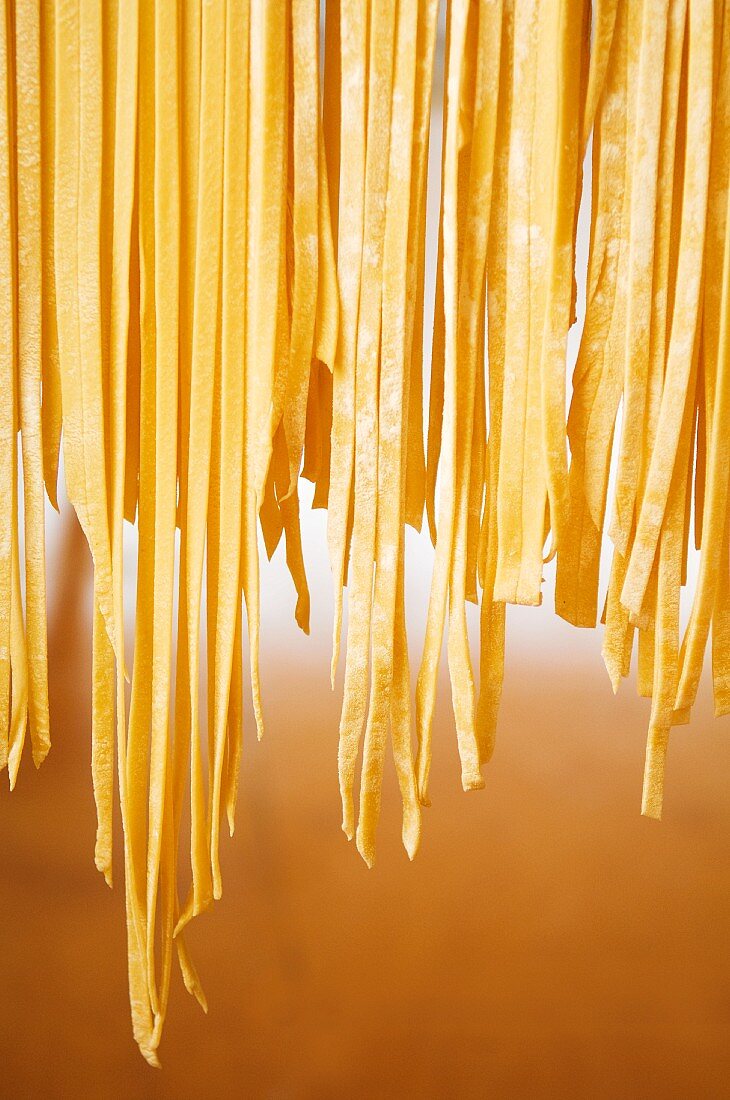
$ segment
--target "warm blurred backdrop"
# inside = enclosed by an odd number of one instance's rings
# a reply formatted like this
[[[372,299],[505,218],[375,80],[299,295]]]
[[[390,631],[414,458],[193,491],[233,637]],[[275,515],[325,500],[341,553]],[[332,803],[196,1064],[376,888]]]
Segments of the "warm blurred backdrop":
[[[67,513],[56,556],[50,626],[53,750],[39,774],[26,757],[15,793],[0,792],[0,1044],[0,1092],[7,1097],[624,1097],[721,1097],[730,1094],[730,810],[728,725],[714,721],[705,691],[691,726],[676,730],[670,750],[663,824],[639,817],[646,705],[628,684],[614,700],[600,658],[600,632],[578,632],[555,618],[549,605],[511,615],[506,682],[498,744],[483,793],[461,793],[447,681],[444,677],[436,726],[432,808],[425,813],[422,849],[412,865],[399,845],[399,796],[391,774],[386,787],[378,864],[370,873],[339,830],[336,748],[339,697],[328,688],[329,592],[321,515],[308,520],[317,611],[310,640],[291,623],[291,589],[279,558],[265,568],[264,647],[266,738],[246,744],[236,837],[223,841],[224,898],[193,927],[190,939],[211,1005],[207,1018],[187,996],[176,973],[158,1072],[146,1067],[133,1044],[128,1015],[121,857],[117,849],[117,886],[111,893],[93,866],[94,814],[89,767],[89,562],[78,530]],[[428,585],[427,567],[412,586]]]

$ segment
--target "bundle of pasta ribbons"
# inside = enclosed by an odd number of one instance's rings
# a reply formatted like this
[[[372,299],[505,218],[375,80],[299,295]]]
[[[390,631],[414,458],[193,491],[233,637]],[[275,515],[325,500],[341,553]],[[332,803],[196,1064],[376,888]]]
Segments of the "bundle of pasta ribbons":
[[[96,0],[67,0],[60,4],[11,4],[1,24],[5,97],[3,154],[4,376],[13,380],[2,437],[4,480],[17,501],[15,430],[22,429],[24,477],[27,630],[23,628],[16,507],[9,509],[2,541],[2,690],[10,720],[1,744],[14,781],[28,713],[36,763],[47,752],[42,475],[54,504],[62,409],[64,465],[68,494],[84,530],[94,561],[92,768],[98,819],[96,863],[112,884],[112,818],[115,754],[124,836],[130,991],[135,1036],[146,1059],[155,1064],[168,998],[174,943],[187,988],[206,1003],[184,940],[184,926],[222,893],[218,849],[222,813],[233,831],[243,720],[243,596],[247,610],[253,703],[260,735],[258,516],[269,554],[285,533],[289,566],[297,589],[297,621],[308,629],[308,600],[299,528],[297,487],[312,361],[332,370],[338,330],[338,302],[320,110],[318,59],[319,7],[315,0],[273,6],[263,0],[103,5]],[[125,671],[123,519],[138,522],[137,599],[129,707]],[[184,818],[190,821],[190,884],[178,872],[178,842]],[[201,664],[207,679],[207,713],[201,716]]]
[[[492,754],[503,672],[506,603],[539,604],[541,596],[543,548],[550,531],[554,552],[563,540],[567,515],[567,454],[564,423],[566,339],[574,316],[573,265],[582,158],[582,111],[586,96],[590,5],[581,0],[539,3],[528,0],[453,1],[448,10],[439,267],[432,362],[427,470],[427,506],[436,555],[424,655],[417,692],[419,794],[427,804],[437,669],[448,603],[448,659],[464,790],[483,787],[481,766]],[[478,600],[477,579],[481,588],[481,687],[477,704],[468,640],[465,600]]]
[[[593,144],[594,206],[585,327],[577,366],[568,428],[572,453],[570,535],[558,555],[557,612],[578,625],[596,624],[600,556],[615,427],[621,404],[621,440],[617,455],[614,507],[610,530],[614,551],[605,609],[604,659],[615,691],[629,671],[634,635],[638,632],[638,688],[652,699],[642,809],[648,816],[661,817],[665,760],[671,726],[688,721],[712,622],[716,712],[724,713],[728,645],[724,618],[728,549],[727,351],[728,263],[728,21],[713,0],[668,0],[662,3],[618,3],[608,52],[604,92],[597,113]],[[680,591],[686,580],[694,487],[695,545],[700,551],[699,575],[686,632],[680,646]]]
[[[432,73],[438,9],[436,1],[374,0],[367,13],[361,3],[344,1],[338,6],[327,5],[325,69],[325,136],[330,140],[328,165],[334,193],[341,325],[331,393],[319,390],[309,409],[320,425],[331,419],[331,443],[326,464],[305,461],[304,474],[316,479],[315,503],[329,503],[328,536],[335,587],[333,681],[338,660],[343,604],[342,584],[348,582],[347,648],[339,749],[339,770],[344,832],[355,836],[354,788],[357,759],[364,733],[356,846],[369,865],[373,862],[388,726],[403,803],[403,842],[410,857],[414,856],[420,837],[420,816],[411,743],[410,689],[404,601],[404,528],[407,521],[420,528],[423,505],[423,449],[421,428],[422,322],[425,245],[425,199]],[[336,118],[334,85],[342,88]]]
[[[339,734],[339,775],[344,830],[372,866],[389,736],[403,803],[402,839],[411,859],[420,841],[421,806],[428,803],[438,665],[444,629],[463,787],[479,789],[493,748],[504,667],[506,604],[540,604],[544,564],[556,556],[556,610],[576,626],[595,626],[611,469],[615,470],[603,653],[614,690],[628,671],[637,632],[639,691],[652,698],[642,811],[660,817],[669,732],[689,719],[711,630],[715,712],[730,713],[730,20],[718,0],[447,0],[439,235],[426,452],[423,437],[427,187],[434,61],[441,7],[438,0],[326,0],[321,82],[319,0],[109,0],[4,0],[0,22],[0,436],[0,760],[15,784],[27,730],[37,766],[49,750],[43,488],[55,507],[61,453],[66,487],[93,557],[92,779],[97,810],[96,864],[111,886],[115,781],[122,819],[130,997],[135,1038],[148,1062],[156,1064],[176,952],[186,987],[205,1008],[205,996],[185,942],[186,926],[221,896],[220,822],[233,833],[243,738],[245,648],[258,736],[263,731],[259,665],[259,523],[269,557],[284,538],[300,627],[309,630],[309,600],[300,527],[299,475],[314,482],[313,507],[325,507],[335,598],[331,677],[335,681],[348,585],[344,692]],[[405,603],[405,526],[420,529],[425,508],[435,551],[424,651],[417,682],[414,756]],[[575,253],[584,157],[592,137],[591,227],[585,317],[566,432],[565,344],[576,315]],[[125,629],[125,520],[138,526],[134,638]],[[692,536],[699,554],[696,586],[683,636],[679,616]],[[480,603],[479,692],[470,656],[466,602]]]

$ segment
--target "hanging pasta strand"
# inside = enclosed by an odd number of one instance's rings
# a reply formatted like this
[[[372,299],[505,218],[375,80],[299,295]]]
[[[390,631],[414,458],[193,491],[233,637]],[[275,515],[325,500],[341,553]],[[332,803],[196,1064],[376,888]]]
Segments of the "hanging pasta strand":
[[[438,660],[444,628],[455,515],[456,405],[456,308],[458,297],[457,210],[459,133],[459,106],[461,101],[468,9],[466,0],[454,0],[450,13],[449,44],[446,66],[444,110],[446,114],[444,130],[442,203],[444,346],[443,426],[441,434],[441,490],[438,509],[438,533],[422,663],[419,672],[416,697],[418,749],[417,759],[419,796],[423,804],[428,804],[428,784],[431,762],[431,740]],[[476,774],[461,775],[467,786],[483,784],[477,761]]]
[[[38,204],[40,199],[39,133],[39,72],[38,13],[32,6],[18,17],[13,5],[2,9],[2,40],[0,47],[1,112],[0,211],[3,233],[1,270],[3,296],[2,317],[3,352],[1,366],[5,397],[0,433],[0,475],[7,500],[0,532],[0,596],[4,602],[0,622],[0,768],[7,765],[10,790],[14,789],[29,725],[35,763],[39,766],[49,747],[45,661],[45,590],[43,528],[43,502],[39,400],[40,368],[40,232]],[[28,651],[21,576],[20,499],[24,509],[27,627],[32,646]],[[19,496],[19,432],[23,465],[23,498]]]
[[[318,9],[314,0],[293,0],[291,22],[293,83],[293,170],[292,177],[293,207],[293,281],[291,301],[291,328],[289,366],[283,418],[289,461],[290,493],[296,491],[304,439],[306,407],[315,334],[319,259],[318,239],[319,207],[318,103],[319,97],[318,60]]]
[[[446,94],[451,53],[451,33],[452,5],[448,4],[446,10],[442,115],[439,227],[438,232],[433,324],[430,367],[428,425],[425,460],[425,483],[424,487],[425,507],[431,541],[435,547],[437,536],[436,512],[437,508],[436,486],[442,442],[445,362],[444,273],[443,232],[446,159],[444,155],[448,117]]]
[[[273,446],[271,412],[275,367],[277,310],[271,306],[278,301],[279,271],[283,256],[281,238],[285,147],[284,143],[286,114],[284,90],[287,86],[286,49],[286,23],[284,7],[252,2],[250,8],[248,167],[246,330],[246,411],[244,465],[244,593],[247,607],[253,702],[259,738],[263,731],[259,679],[259,583],[257,537],[257,519],[264,500],[264,493]]]
[[[179,529],[177,642],[175,676],[173,770],[173,842],[177,852],[183,807],[189,803],[191,833],[189,851],[194,891],[203,858],[201,842],[201,812],[196,797],[202,779],[198,747],[192,745],[188,615],[188,547],[187,532],[191,381],[195,312],[199,158],[201,128],[200,107],[202,11],[200,0],[192,0],[181,7],[180,34],[180,282],[179,371],[178,394],[178,523]],[[176,904],[176,930],[180,917],[179,882]],[[183,942],[182,932],[176,932],[179,955]],[[186,804],[186,787],[190,802]]]
[[[40,205],[42,265],[41,338],[41,406],[44,479],[49,502],[58,510],[58,470],[62,425],[61,391],[56,306],[54,243],[55,115],[55,0],[40,0],[40,138],[41,196]]]
[[[469,558],[476,560],[475,530],[469,540],[469,514],[472,480],[478,480],[477,509],[481,516],[484,470],[472,471],[473,444],[483,442],[485,429],[479,418],[479,392],[483,394],[484,300],[486,259],[490,217],[502,35],[502,3],[483,3],[478,9],[476,69],[468,185],[461,256],[456,341],[457,370],[456,519],[449,583],[448,659],[459,750],[462,766],[462,784],[478,786],[480,757],[475,728],[475,692],[466,623],[467,575]]]
[[[325,23],[322,109],[318,137],[319,154],[318,163],[320,256],[316,335],[316,358],[312,366],[307,402],[304,457],[302,476],[315,484],[312,508],[327,507],[329,493],[331,438],[333,410],[333,381],[339,333],[339,314],[337,264],[339,186],[340,161],[340,60],[339,3],[331,0],[325,6]]]
[[[169,718],[171,681],[174,545],[177,491],[177,397],[178,373],[179,248],[178,81],[177,54],[178,22],[175,9],[162,4],[155,7],[154,44],[154,281],[155,341],[153,353],[154,379],[151,383],[150,406],[154,412],[153,537],[154,541],[150,723],[150,740],[146,907],[148,980],[155,1019],[153,1046],[158,1045],[165,1014],[169,981],[169,960],[172,949],[173,913],[169,893],[160,882],[160,868],[165,834],[171,820],[169,760],[170,756]],[[155,965],[155,938],[159,911],[163,979],[158,983]]]
[[[0,324],[0,373],[6,400],[0,403],[0,488],[6,500],[11,499],[15,448],[14,376],[15,372],[15,292],[14,283],[10,141],[12,119],[10,105],[11,56],[8,38],[9,32],[8,5],[3,4],[0,26]],[[11,635],[12,533],[16,518],[12,509],[4,508],[0,512],[0,769],[8,765],[11,679],[10,639]]]
[[[338,194],[347,198],[337,209],[338,241],[337,258],[341,308],[340,333],[333,375],[330,475],[328,493],[327,539],[334,581],[335,603],[331,676],[333,685],[338,661],[342,623],[342,589],[347,575],[347,557],[352,520],[352,491],[355,449],[355,367],[361,287],[365,190],[366,156],[367,21],[362,6],[352,0],[341,0],[339,15],[341,108],[340,119],[340,149],[347,143],[347,155],[341,158]]]
[[[71,400],[78,401],[79,426],[64,433],[64,461],[72,466],[78,462],[81,480],[75,497],[69,483],[69,496],[86,531],[94,559],[94,611],[92,657],[92,774],[97,812],[96,864],[110,883],[111,879],[111,823],[113,788],[114,684],[115,634],[109,508],[107,449],[108,347],[108,305],[103,264],[108,258],[106,233],[110,218],[108,209],[110,147],[113,151],[113,129],[109,125],[109,96],[104,84],[111,66],[104,56],[104,22],[101,4],[81,5],[79,30],[80,86],[78,219],[79,262],[78,277],[80,345],[80,390]],[[63,359],[61,369],[64,415],[70,392],[76,390],[77,380],[66,375]],[[111,10],[106,8],[107,24]],[[106,29],[113,36],[113,26]]]
[[[38,3],[18,4],[15,10],[15,69],[17,237],[17,283],[19,414],[22,448],[25,525],[25,610],[28,653],[29,725],[34,763],[39,767],[50,749],[46,640],[46,600],[42,430],[41,426],[42,284],[41,177],[41,86],[40,9]]]
[[[574,319],[573,295],[576,235],[583,153],[580,110],[586,95],[587,20],[588,6],[583,0],[562,0],[554,16],[553,31],[556,35],[559,52],[555,73],[550,75],[555,97],[555,152],[548,221],[548,269],[546,281],[543,332],[539,331],[542,433],[551,538],[551,555],[557,553],[564,539],[569,510],[567,455],[565,441],[565,363],[568,332]]]
[[[631,177],[631,199],[625,340],[622,432],[615,495],[615,508],[610,531],[611,538],[622,556],[626,557],[634,515],[634,504],[638,491],[642,449],[641,442],[645,423],[650,353],[650,333],[660,137],[660,125],[669,3],[663,2],[656,6],[645,3],[641,5],[639,35],[640,39],[634,125],[633,171]]]
[[[480,681],[476,720],[477,740],[481,761],[486,764],[493,753],[504,669],[506,605],[493,599],[497,559],[497,505],[504,383],[506,264],[506,223],[512,90],[512,63],[514,43],[514,2],[508,0],[503,5],[502,37],[495,137],[492,201],[487,247],[486,292],[488,316],[487,331],[489,427],[485,457],[485,499],[478,549],[478,573],[482,590],[480,616]]]
[[[369,866],[373,865],[388,724],[393,709],[391,703],[395,666],[396,603],[403,561],[400,544],[404,536],[403,493],[405,459],[408,438],[409,376],[406,372],[406,287],[409,217],[418,214],[411,210],[417,4],[400,2],[396,19],[392,110],[382,274],[382,322],[378,394],[377,501],[375,544],[375,573],[372,600],[372,669],[364,743],[357,848]],[[410,728],[398,755],[400,784],[405,791],[403,841],[410,858],[414,856],[420,838],[420,820],[412,760],[408,759]]]
[[[423,362],[425,290],[427,189],[431,106],[439,8],[438,0],[429,0],[419,6],[415,64],[414,143],[411,191],[412,225],[408,242],[407,345],[410,363],[408,433],[406,469],[406,522],[420,532],[426,496],[426,471],[423,434]]]
[[[177,925],[178,933],[191,916],[205,910],[213,898],[208,835],[207,791],[203,773],[199,695],[201,590],[210,481],[213,406],[219,314],[222,199],[222,176],[224,129],[225,19],[224,5],[202,5],[200,100],[200,127],[197,198],[194,306],[190,384],[186,517],[184,526],[187,606],[186,611],[191,750],[191,841],[192,891]]]
[[[17,68],[17,59],[15,51],[14,12],[11,7],[6,25],[8,66],[7,106],[8,126],[8,213],[10,249],[10,276],[9,297],[13,310],[8,403],[11,407],[11,430],[9,464],[10,513],[9,578],[8,592],[9,620],[10,699],[7,761],[10,790],[15,788],[26,738],[28,719],[28,657],[23,616],[20,560],[19,506],[18,432],[22,430],[21,395],[21,344],[18,312],[20,299],[18,242],[18,176],[17,105],[14,93],[14,74]]]
[[[128,938],[130,997],[132,1001],[135,1038],[144,1057],[154,1065],[158,1064],[153,1038],[155,1006],[150,982],[147,915],[147,825],[150,784],[149,765],[152,692],[151,675],[154,616],[150,613],[154,603],[154,430],[155,320],[154,297],[154,10],[140,5],[139,32],[138,178],[139,184],[138,232],[140,267],[140,360],[138,422],[136,427],[139,443],[137,506],[139,535],[137,559],[137,582],[133,664],[126,755],[127,820],[125,830],[132,869],[127,881],[135,893],[128,901],[128,919],[132,915],[134,936]]]
[[[466,789],[482,787],[475,730],[474,683],[469,653],[464,602],[466,598],[474,599],[478,532],[484,488],[484,457],[486,426],[479,410],[483,407],[483,385],[480,379],[484,341],[484,274],[490,217],[492,176],[496,120],[496,96],[500,71],[502,3],[473,5],[462,30],[458,22],[466,15],[451,8],[448,41],[442,178],[443,186],[439,247],[445,262],[448,231],[446,179],[450,169],[449,141],[457,134],[456,213],[457,261],[456,284],[452,291],[447,286],[445,269],[439,264],[432,363],[426,500],[431,531],[436,540],[437,570],[441,569],[439,582],[448,584],[449,614],[449,664],[462,770],[462,783]],[[431,684],[420,674],[418,683],[432,715],[436,667],[429,646],[440,645],[446,610],[435,631],[436,581],[434,577],[427,632]],[[427,801],[424,766],[430,757],[431,716],[419,709],[419,764],[422,801]],[[436,464],[446,445],[451,447],[453,482],[442,483],[438,524],[435,515]],[[457,319],[453,330],[449,326],[447,294],[454,294]],[[450,88],[451,65],[462,66],[461,86]],[[452,49],[454,34],[465,35],[461,59]],[[447,357],[454,359],[454,380],[447,387]],[[455,417],[454,426],[447,431],[447,419]],[[461,391],[465,401],[456,400]]]
[[[593,6],[592,21],[592,38],[581,139],[582,148],[584,152],[593,129],[601,100],[605,93],[606,81],[616,26],[620,8],[625,7],[625,0],[597,0]]]
[[[240,627],[241,593],[241,536],[243,491],[245,299],[246,204],[245,187],[247,157],[245,88],[248,60],[248,26],[244,4],[228,0],[226,26],[224,157],[222,232],[221,399],[218,467],[219,484],[218,530],[210,533],[218,546],[218,589],[216,597],[213,710],[213,775],[210,809],[210,851],[214,896],[219,898],[222,890],[218,851],[224,759],[234,663],[240,670],[241,654],[237,652],[236,637]],[[234,736],[240,744],[242,717],[234,718]]]
[[[61,356],[61,373],[64,420],[64,460],[68,494],[86,534],[94,561],[95,596],[113,648],[117,653],[111,589],[111,550],[109,544],[102,358],[100,240],[103,79],[103,52],[101,28],[101,5],[93,0],[81,0],[78,15],[78,71],[79,75],[78,130],[76,213],[76,233],[78,305],[78,357],[76,361]],[[67,72],[57,64],[57,88],[67,83]],[[57,149],[62,143],[57,124]]]
[[[708,435],[707,485],[703,505],[700,569],[690,620],[683,644],[677,706],[692,705],[696,696],[707,639],[711,623],[716,671],[722,668],[721,654],[727,645],[727,587],[729,532],[726,435],[722,425],[727,424],[727,333],[723,334],[728,306],[725,273],[728,227],[728,213],[724,199],[730,163],[730,148],[727,128],[730,103],[730,21],[724,19],[718,40],[717,93],[714,118],[706,247],[702,345],[707,405],[705,424]],[[723,711],[722,690],[717,677],[719,712]]]
[[[619,3],[606,69],[605,82],[596,117],[592,155],[593,170],[591,244],[589,256],[585,322],[573,379],[573,391],[567,428],[571,457],[569,480],[569,513],[566,537],[557,555],[555,608],[557,613],[576,626],[595,626],[597,617],[600,553],[607,498],[611,450],[623,376],[623,318],[625,314],[627,247],[630,199],[628,150],[631,146],[629,94],[631,73],[628,37],[628,3]]]
[[[544,208],[532,209],[532,181],[534,172],[552,174],[552,160],[546,144],[550,130],[542,131],[536,125],[536,79],[540,32],[547,29],[539,4],[524,2],[515,4],[510,147],[508,177],[504,402],[498,483],[498,540],[495,597],[506,602],[539,603],[544,529],[545,473],[543,463],[533,461],[526,467],[526,453],[534,453],[538,429],[539,376],[535,369],[531,336],[535,318],[535,297],[542,303],[537,266],[545,263]],[[549,157],[543,165],[540,153]]]
[[[359,305],[355,346],[354,393],[355,432],[353,498],[353,519],[350,554],[346,664],[338,757],[344,831],[350,840],[355,834],[353,789],[355,765],[367,711],[373,584],[373,562],[376,545],[378,424],[378,377],[382,319],[383,257],[389,149],[389,137],[381,141],[380,134],[390,134],[396,11],[394,0],[375,0],[370,22],[364,213],[364,237],[368,244],[362,253]]]
[[[172,813],[165,817],[165,842],[162,854],[161,879],[165,884],[168,922],[171,908],[175,943],[184,984],[206,1012],[207,1002],[180,927],[178,848],[181,819],[184,806],[189,806],[191,817],[190,859],[194,878],[205,865],[205,819],[196,795],[202,782],[199,741],[192,745],[191,730],[188,614],[188,544],[186,536],[193,338],[195,322],[196,264],[200,141],[202,5],[198,0],[181,5],[178,29],[179,134],[179,213],[180,217],[179,340],[177,461],[177,514],[180,533],[177,576],[178,590],[177,650],[175,660],[174,740],[171,759]],[[190,797],[186,804],[186,786]]]
[[[115,618],[120,625],[119,654],[116,669],[116,733],[120,807],[124,834],[124,858],[130,995],[135,1036],[145,1057],[155,1065],[156,1057],[151,1046],[152,1021],[149,1006],[145,960],[144,925],[129,827],[130,817],[127,753],[124,644],[123,524],[125,500],[128,334],[131,314],[130,279],[132,239],[137,230],[133,215],[134,211],[139,25],[139,9],[134,5],[117,25],[117,78],[113,101],[115,109],[113,203],[113,227],[110,298],[109,381],[111,415],[109,429],[110,436],[112,564]]]
[[[116,50],[110,47],[116,42],[117,14],[114,4],[102,8],[100,28],[102,129],[100,214],[99,219],[99,294],[101,329],[101,364],[106,458],[108,465],[107,505],[112,573],[112,590],[114,582],[112,492],[113,471],[112,467],[110,419],[111,382],[109,356],[111,332],[111,305],[110,290],[113,240],[113,186],[114,178]],[[92,630],[92,749],[91,770],[97,814],[96,865],[110,886],[113,880],[112,855],[114,768],[115,656],[105,625],[99,601],[95,594]],[[123,622],[119,622],[120,646],[123,646]],[[113,601],[113,613],[117,616],[117,607]]]

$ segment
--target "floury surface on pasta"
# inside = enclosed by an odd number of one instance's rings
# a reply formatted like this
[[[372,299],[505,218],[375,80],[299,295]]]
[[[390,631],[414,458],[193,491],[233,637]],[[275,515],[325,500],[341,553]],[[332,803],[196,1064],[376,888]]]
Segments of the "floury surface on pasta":
[[[438,662],[445,634],[463,787],[477,789],[493,750],[504,666],[506,605],[540,603],[544,564],[556,558],[556,613],[580,627],[604,622],[604,658],[614,689],[627,674],[636,638],[639,691],[652,698],[642,812],[660,817],[669,730],[689,720],[710,635],[716,713],[730,712],[730,14],[719,0],[448,0],[239,0],[3,0],[0,39],[0,759],[14,787],[27,733],[36,766],[51,747],[47,681],[44,492],[56,507],[60,447],[67,488],[94,561],[92,772],[98,816],[96,864],[111,886],[114,783],[123,827],[130,998],[135,1039],[148,1062],[156,1064],[176,954],[185,985],[205,1009],[204,993],[184,940],[186,925],[222,894],[218,840],[223,820],[233,832],[246,695],[250,690],[259,736],[263,728],[259,672],[259,524],[269,556],[283,537],[302,629],[308,630],[309,600],[299,520],[298,477],[314,482],[314,507],[325,508],[335,599],[332,678],[338,663],[345,586],[348,604],[338,761],[344,830],[372,866],[386,749],[393,754],[403,803],[403,844],[415,856],[428,792]],[[412,700],[405,602],[405,525],[420,529],[425,514],[435,550],[425,641]],[[436,43],[445,29],[445,70],[434,325],[424,332],[428,161]],[[566,341],[576,317],[576,237],[580,202],[591,207],[584,327],[570,394],[566,394]],[[123,521],[139,527],[133,662],[125,669]],[[700,554],[686,629],[679,626],[690,539]],[[467,630],[466,601],[480,604],[479,676],[475,676]],[[613,552],[605,604],[599,605],[599,564],[607,540]],[[586,155],[593,161],[589,196],[582,180]]]

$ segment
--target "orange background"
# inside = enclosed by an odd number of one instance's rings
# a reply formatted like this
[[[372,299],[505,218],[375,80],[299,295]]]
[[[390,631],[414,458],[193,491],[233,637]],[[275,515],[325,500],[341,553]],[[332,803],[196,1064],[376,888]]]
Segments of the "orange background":
[[[600,658],[600,632],[577,632],[554,618],[550,605],[513,616],[497,749],[482,793],[462,794],[445,676],[437,715],[431,809],[425,812],[422,849],[411,865],[400,846],[398,793],[388,774],[376,867],[370,873],[340,832],[335,753],[339,696],[328,691],[328,606],[306,640],[292,624],[264,633],[265,741],[246,741],[236,837],[223,840],[224,897],[192,930],[190,940],[211,1005],[206,1018],[185,992],[176,972],[158,1072],[146,1067],[132,1042],[127,1003],[122,865],[117,851],[117,886],[111,893],[93,867],[94,814],[89,767],[88,561],[79,534],[69,523],[53,589],[65,595],[50,615],[53,752],[37,775],[27,753],[15,793],[0,792],[0,1087],[4,1096],[245,1097],[566,1097],[718,1097],[730,1095],[730,945],[730,808],[727,725],[713,720],[706,690],[691,726],[676,730],[670,750],[663,824],[638,816],[647,705],[628,684],[614,700]],[[283,569],[273,563],[268,584],[285,584]]]

